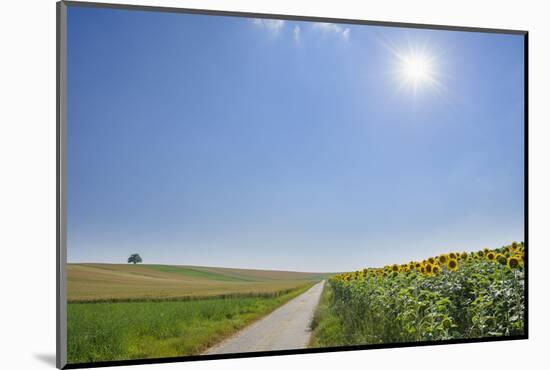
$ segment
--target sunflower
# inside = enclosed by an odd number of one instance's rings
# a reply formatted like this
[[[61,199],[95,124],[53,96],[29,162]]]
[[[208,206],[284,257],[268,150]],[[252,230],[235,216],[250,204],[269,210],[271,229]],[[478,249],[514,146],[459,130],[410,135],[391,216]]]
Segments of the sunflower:
[[[496,256],[494,252],[490,251],[492,252],[488,252],[486,255],[487,259],[491,261],[494,261]]]
[[[425,266],[421,266],[420,268],[420,272],[423,274],[427,272],[426,271]]]
[[[433,265],[430,263],[429,263],[425,265],[425,273],[430,274],[431,274],[433,269]]]
[[[448,257],[444,254],[443,254],[439,256],[439,261],[441,264],[445,264],[447,261]]]
[[[466,260],[468,258],[468,254],[466,252],[462,252],[461,256],[461,260],[462,259]]]
[[[433,257],[432,257],[428,258],[429,265],[430,264],[432,264],[432,266],[435,262],[435,258]]]
[[[394,272],[400,271],[399,270],[399,266],[396,264],[395,264],[391,266],[391,270]]]
[[[518,267],[520,262],[518,258],[514,256],[513,257],[509,257],[507,261],[507,265],[510,269],[514,269]]]
[[[485,255],[484,251],[478,251],[477,254],[479,257],[483,257]]]
[[[450,260],[451,259],[455,259],[455,260],[457,259],[457,255],[454,253],[452,251],[449,255]]]
[[[495,256],[496,261],[503,265],[506,265],[507,263],[507,259],[504,255],[500,254],[497,254],[496,258]]]
[[[433,274],[438,274],[440,271],[440,267],[438,265],[434,265],[436,266],[433,266],[432,271]]]
[[[520,262],[524,262],[524,255],[522,254],[518,254],[514,256],[520,260]]]
[[[450,259],[447,264],[448,269],[452,271],[456,271],[458,268],[458,262],[454,259]]]

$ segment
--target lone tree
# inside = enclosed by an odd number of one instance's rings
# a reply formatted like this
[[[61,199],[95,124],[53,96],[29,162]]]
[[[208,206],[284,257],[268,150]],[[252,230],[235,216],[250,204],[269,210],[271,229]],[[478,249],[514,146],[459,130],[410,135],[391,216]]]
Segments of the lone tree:
[[[130,263],[136,264],[137,263],[141,263],[142,261],[142,259],[139,254],[135,253],[136,254],[133,254],[129,257],[127,262]]]

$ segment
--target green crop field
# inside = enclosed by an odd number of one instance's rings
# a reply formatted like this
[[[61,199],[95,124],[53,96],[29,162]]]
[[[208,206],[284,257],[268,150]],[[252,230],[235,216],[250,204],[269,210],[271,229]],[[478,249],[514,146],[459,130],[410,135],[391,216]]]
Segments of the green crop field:
[[[182,356],[200,354],[206,349],[305,291],[316,282],[328,276],[328,274],[262,270],[253,270],[188,266],[92,264],[69,264],[67,268],[68,274],[68,362],[73,363]]]

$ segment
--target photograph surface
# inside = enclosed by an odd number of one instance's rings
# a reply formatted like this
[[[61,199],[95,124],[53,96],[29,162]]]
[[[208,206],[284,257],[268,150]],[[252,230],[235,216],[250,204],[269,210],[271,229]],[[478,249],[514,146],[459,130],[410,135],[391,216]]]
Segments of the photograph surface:
[[[358,348],[373,346],[521,337],[526,334],[525,93],[525,34],[332,22],[84,6],[67,7],[66,234],[67,364],[191,357],[315,349]]]

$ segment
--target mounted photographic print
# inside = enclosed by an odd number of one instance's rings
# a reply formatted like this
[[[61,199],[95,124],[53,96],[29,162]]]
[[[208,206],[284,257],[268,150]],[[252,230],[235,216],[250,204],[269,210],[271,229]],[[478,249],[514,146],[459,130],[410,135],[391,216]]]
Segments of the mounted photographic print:
[[[58,5],[58,368],[71,368],[426,345],[527,338],[527,32],[308,17],[60,1]]]

